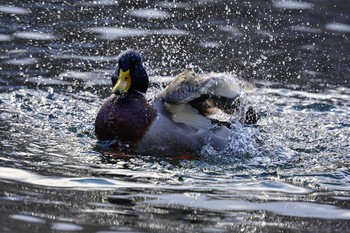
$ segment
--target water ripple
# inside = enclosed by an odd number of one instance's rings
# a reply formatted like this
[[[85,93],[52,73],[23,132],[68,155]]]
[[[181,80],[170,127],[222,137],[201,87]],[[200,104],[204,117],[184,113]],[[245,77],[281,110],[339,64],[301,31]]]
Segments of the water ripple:
[[[292,10],[307,9],[309,9],[313,7],[313,4],[308,2],[304,2],[289,0],[278,0],[273,2],[273,6],[274,6],[277,8]]]
[[[45,223],[45,220],[40,218],[26,215],[13,214],[15,215],[10,215],[9,217],[15,220],[25,222],[31,223],[35,223],[40,224]]]
[[[0,12],[11,14],[23,15],[28,14],[30,13],[28,9],[21,7],[10,5],[6,6],[0,6]]]
[[[33,31],[25,31],[21,32],[16,32],[14,35],[15,37],[23,39],[32,40],[42,40],[44,41],[49,40],[53,40],[57,38],[56,36],[48,33]]]
[[[111,40],[115,40],[127,37],[143,37],[151,35],[155,35],[180,36],[184,36],[188,34],[188,32],[184,30],[174,29],[161,29],[151,30],[141,29],[127,28],[105,27],[95,27],[93,28],[89,28],[88,30],[95,33],[100,34],[98,35],[102,38],[101,39]]]
[[[282,215],[300,217],[327,219],[350,219],[350,210],[339,208],[335,206],[323,204],[300,202],[267,202],[259,203],[237,200],[218,200],[212,199],[204,195],[197,195],[193,196],[177,194],[172,194],[168,195],[148,195],[147,197],[153,199],[145,202],[151,204],[158,206],[183,206],[200,209],[206,209],[219,211],[228,210],[243,211],[241,210],[250,211],[263,210],[268,211]]]
[[[0,207],[0,232],[48,232],[52,231],[131,232],[284,232],[289,231],[308,232],[349,232],[350,129],[349,48],[348,43],[349,23],[348,14],[350,5],[347,0],[329,1],[284,0],[262,1],[137,1],[93,0],[79,1],[12,1],[0,4],[0,149]],[[190,68],[201,74],[208,73],[229,76],[236,72],[244,79],[254,83],[259,88],[250,88],[245,97],[261,116],[256,126],[234,125],[232,137],[225,151],[217,151],[205,146],[201,157],[184,156],[175,158],[126,154],[100,147],[94,134],[94,117],[110,90],[110,75],[115,67],[117,53],[127,48],[134,48],[141,51],[151,80],[149,98],[159,92],[184,68]]]
[[[170,15],[170,14],[165,11],[164,11],[157,9],[137,9],[129,11],[129,14],[132,16],[141,18],[156,19],[165,19],[171,16]]]
[[[326,25],[325,23],[325,28],[328,30],[341,33],[350,33],[350,26],[349,24],[339,23],[327,23]]]

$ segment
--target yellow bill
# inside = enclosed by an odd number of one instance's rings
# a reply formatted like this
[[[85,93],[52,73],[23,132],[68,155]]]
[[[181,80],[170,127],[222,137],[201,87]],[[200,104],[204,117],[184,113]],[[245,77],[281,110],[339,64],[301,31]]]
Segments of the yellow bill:
[[[129,89],[131,85],[131,81],[130,70],[123,71],[121,68],[120,70],[117,82],[116,83],[112,89],[111,93],[113,94],[120,95],[128,92]]]

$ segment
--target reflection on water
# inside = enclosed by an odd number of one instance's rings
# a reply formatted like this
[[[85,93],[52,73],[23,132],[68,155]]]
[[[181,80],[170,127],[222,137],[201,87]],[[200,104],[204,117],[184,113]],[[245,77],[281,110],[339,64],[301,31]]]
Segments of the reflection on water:
[[[39,232],[62,231],[101,232],[271,232],[281,231],[318,232],[349,232],[350,204],[350,163],[350,127],[349,50],[350,6],[348,1],[224,1],[104,1],[22,1],[0,2],[0,232]],[[96,142],[93,125],[95,115],[109,91],[111,73],[118,53],[130,46],[140,50],[151,79],[150,96],[158,92],[182,69],[189,68],[201,73],[211,72],[215,75],[230,75],[233,70],[258,87],[247,91],[247,97],[260,114],[261,118],[257,126],[250,127],[237,124],[226,151],[214,151],[208,147],[203,148],[201,157],[184,159],[133,155],[120,155],[101,149]]]

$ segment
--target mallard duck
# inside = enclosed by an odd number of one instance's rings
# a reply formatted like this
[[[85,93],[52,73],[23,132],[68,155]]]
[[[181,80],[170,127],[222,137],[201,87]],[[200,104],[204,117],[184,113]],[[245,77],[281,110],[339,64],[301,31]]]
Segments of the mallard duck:
[[[222,149],[227,145],[231,131],[230,124],[210,117],[218,111],[232,115],[244,109],[243,115],[239,120],[246,124],[255,124],[258,118],[252,107],[242,108],[242,103],[233,80],[217,77],[202,77],[189,70],[183,71],[166,87],[150,101],[145,97],[149,84],[149,79],[138,51],[128,50],[119,55],[118,65],[112,77],[113,86],[111,95],[100,108],[95,121],[95,134],[100,141],[109,141],[118,146],[125,145],[131,150],[145,154],[150,153],[174,154],[183,153],[199,153],[204,145],[209,145],[218,150]]]

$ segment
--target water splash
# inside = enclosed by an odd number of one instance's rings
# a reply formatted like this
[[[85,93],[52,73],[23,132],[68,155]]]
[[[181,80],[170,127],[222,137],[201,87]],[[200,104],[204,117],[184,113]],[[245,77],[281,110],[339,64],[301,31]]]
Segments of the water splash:
[[[98,0],[81,2],[65,1],[29,1],[18,3],[3,3],[0,7],[0,48],[0,145],[1,149],[0,164],[2,171],[0,198],[2,209],[0,231],[27,232],[62,230],[141,232],[187,232],[240,231],[253,232],[302,231],[347,232],[349,228],[348,220],[350,149],[349,88],[348,1],[294,1],[286,0],[264,1],[132,1]],[[236,70],[246,79],[261,87],[248,98],[261,115],[258,126],[247,129],[237,127],[237,134],[232,136],[245,143],[240,151],[235,139],[228,147],[227,157],[222,158],[209,148],[205,158],[176,159],[135,156],[108,161],[103,158],[95,147],[96,140],[93,134],[94,113],[108,94],[109,82],[108,74],[115,66],[115,58],[120,51],[131,47],[142,50],[151,78],[170,79],[184,68],[192,68],[199,72],[224,72]],[[109,27],[146,30],[148,35],[122,36],[112,39],[104,38],[103,32],[94,32],[88,29]],[[128,13],[140,9],[157,9],[167,13],[167,17],[147,18],[133,16]],[[15,36],[24,32],[42,32],[54,37],[46,41],[40,34]],[[152,82],[151,91],[155,93],[165,84]],[[113,190],[98,190],[103,183]],[[4,176],[18,170],[17,177]],[[90,184],[97,189],[84,190]],[[94,79],[107,79],[105,83]],[[126,186],[120,187],[120,180]]]

